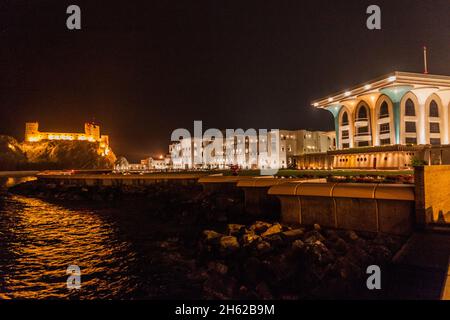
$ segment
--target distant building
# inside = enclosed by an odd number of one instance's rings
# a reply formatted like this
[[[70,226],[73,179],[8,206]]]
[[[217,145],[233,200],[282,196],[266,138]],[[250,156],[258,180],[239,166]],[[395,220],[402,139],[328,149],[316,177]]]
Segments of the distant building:
[[[224,169],[228,168],[232,165],[237,165],[244,169],[270,169],[287,168],[291,166],[295,166],[296,160],[296,156],[307,153],[324,152],[334,149],[334,132],[325,132],[301,130],[281,130],[277,131],[269,131],[267,136],[259,136],[251,133],[239,134],[229,137],[223,134],[222,143],[223,148],[219,150],[215,150],[214,141],[203,141],[199,138],[186,138],[177,143],[171,144],[169,148],[171,155],[172,164],[174,169]],[[264,150],[259,149],[264,145]]]
[[[43,132],[39,131],[39,122],[27,122],[25,126],[25,142],[36,142],[48,140],[62,140],[73,141],[73,140],[99,143],[99,152],[103,155],[108,155],[110,151],[109,144],[109,135],[100,135],[100,126],[96,124],[92,123],[85,123],[85,133],[76,133],[54,132]]]
[[[129,170],[129,164],[128,160],[124,157],[119,157],[116,161],[114,167],[114,168],[116,171],[125,172]]]

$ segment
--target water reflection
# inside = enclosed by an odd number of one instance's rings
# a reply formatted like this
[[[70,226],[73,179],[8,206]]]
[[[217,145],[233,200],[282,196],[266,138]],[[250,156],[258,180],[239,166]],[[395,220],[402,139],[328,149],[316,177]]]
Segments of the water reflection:
[[[115,224],[106,220],[89,209],[69,209],[35,199],[8,195],[0,199],[0,275],[0,298],[65,298],[69,297],[84,298],[104,298],[125,297],[136,288],[129,269],[136,257],[128,242],[119,240]],[[78,291],[67,289],[66,284],[67,277],[66,272],[67,267],[74,264],[81,268],[82,289]]]
[[[8,188],[20,183],[36,180],[36,177],[32,176],[24,176],[20,177],[0,177],[0,188]]]

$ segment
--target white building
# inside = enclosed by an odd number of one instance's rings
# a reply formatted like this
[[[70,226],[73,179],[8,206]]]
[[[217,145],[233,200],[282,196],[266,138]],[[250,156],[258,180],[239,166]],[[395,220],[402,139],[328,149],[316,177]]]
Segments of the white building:
[[[446,163],[450,157],[450,111],[450,76],[401,72],[392,73],[324,97],[312,102],[312,106],[329,111],[334,116],[337,150],[323,156],[332,156],[332,168],[387,169],[398,169],[411,167],[412,159],[421,157],[429,163],[433,162],[432,150],[438,150],[437,163]],[[325,167],[323,159],[318,158],[308,161],[312,166]]]
[[[271,131],[266,135],[259,135],[254,131],[242,132],[230,137],[224,137],[221,141],[213,140],[202,140],[198,138],[186,138],[177,143],[170,145],[172,163],[174,169],[224,169],[228,168],[232,165],[237,165],[244,169],[272,169],[287,168],[295,163],[294,157],[302,154],[309,153],[325,152],[334,149],[334,132],[324,132],[301,130],[278,130],[276,131]]]

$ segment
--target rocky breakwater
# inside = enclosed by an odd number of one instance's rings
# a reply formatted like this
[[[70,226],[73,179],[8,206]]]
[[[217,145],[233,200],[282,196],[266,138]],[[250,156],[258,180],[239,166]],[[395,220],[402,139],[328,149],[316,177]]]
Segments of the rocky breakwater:
[[[65,205],[77,205],[107,207],[122,207],[127,211],[131,211],[135,208],[147,209],[148,214],[157,217],[173,220],[174,223],[184,223],[200,225],[214,225],[226,223],[230,221],[241,221],[244,214],[244,200],[242,192],[238,190],[226,193],[218,191],[204,192],[200,184],[185,185],[174,183],[157,183],[143,186],[135,185],[107,186],[87,186],[63,185],[36,180],[24,183],[11,187],[8,191],[14,194],[56,202]]]
[[[304,299],[327,298],[354,298],[373,297],[373,293],[366,288],[367,266],[375,264],[383,268],[389,265],[393,256],[400,248],[406,239],[379,234],[370,234],[339,230],[324,230],[318,225],[308,228],[294,228],[276,223],[259,221],[250,225],[229,224],[223,232],[204,230],[199,245],[199,255],[198,260],[201,266],[193,276],[203,280],[203,293],[205,298],[218,299]]]

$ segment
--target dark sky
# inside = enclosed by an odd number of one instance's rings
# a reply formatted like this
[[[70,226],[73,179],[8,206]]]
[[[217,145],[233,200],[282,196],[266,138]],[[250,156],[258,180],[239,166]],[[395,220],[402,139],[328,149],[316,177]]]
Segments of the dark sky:
[[[422,45],[429,47],[429,68],[431,73],[450,75],[450,0],[438,0],[340,1],[226,0],[207,0],[111,1],[91,1],[0,0],[0,132],[23,139],[24,121],[39,120],[42,130],[82,131],[84,121],[94,119],[101,124],[103,133],[109,134],[114,151],[133,160],[166,152],[172,130],[182,127],[192,130],[193,120],[203,120],[205,128],[229,128],[332,129],[332,114],[310,107],[311,100],[393,71],[422,72]],[[366,7],[377,3],[382,9],[382,31],[371,31],[366,28]],[[69,4],[78,4],[82,11],[82,31],[66,30],[66,9]]]

